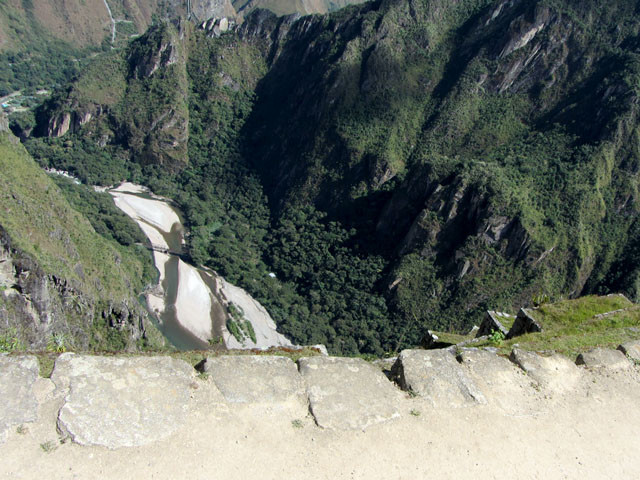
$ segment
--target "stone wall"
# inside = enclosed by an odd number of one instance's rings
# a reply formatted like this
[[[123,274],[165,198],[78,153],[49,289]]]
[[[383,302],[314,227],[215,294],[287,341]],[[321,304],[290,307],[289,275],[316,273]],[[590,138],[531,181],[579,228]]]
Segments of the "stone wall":
[[[408,408],[419,398],[420,405],[435,409],[466,408],[491,405],[513,415],[525,414],[535,409],[535,404],[549,397],[575,393],[585,386],[585,371],[625,372],[638,380],[640,357],[640,340],[622,345],[619,350],[596,350],[583,354],[574,362],[557,354],[545,355],[514,349],[509,359],[489,349],[404,350],[396,359],[370,363],[362,359],[319,356],[302,358],[295,363],[287,357],[268,355],[233,355],[210,357],[193,367],[184,361],[167,356],[95,356],[66,353],[57,358],[50,380],[39,377],[38,361],[35,356],[0,355],[0,440],[4,439],[11,430],[38,420],[38,406],[43,398],[53,399],[56,407],[52,412],[61,438],[68,438],[77,444],[101,446],[113,449],[145,445],[170,437],[193,415],[199,415],[199,406],[194,400],[194,392],[201,390],[216,401],[205,406],[260,406],[290,417],[294,424],[309,416],[319,428],[334,430],[364,430],[376,424],[394,421],[416,411]],[[49,397],[41,396],[44,389]]]

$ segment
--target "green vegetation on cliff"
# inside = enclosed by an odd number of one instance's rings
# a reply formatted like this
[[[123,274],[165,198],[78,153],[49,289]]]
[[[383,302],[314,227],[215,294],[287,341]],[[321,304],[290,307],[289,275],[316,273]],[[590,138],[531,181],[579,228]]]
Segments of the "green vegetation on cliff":
[[[322,16],[277,18],[261,10],[251,14],[237,30],[213,39],[191,24],[159,25],[132,43],[123,56],[98,64],[39,111],[39,131],[52,136],[67,114],[71,126],[63,138],[32,138],[25,144],[41,164],[66,168],[87,180],[109,183],[124,177],[149,185],[155,192],[174,198],[185,212],[192,233],[188,246],[194,260],[212,267],[249,290],[269,309],[282,331],[298,343],[324,343],[337,353],[380,353],[418,343],[425,328],[464,332],[488,309],[516,309],[542,291],[552,297],[623,291],[635,301],[639,298],[637,174],[639,167],[640,30],[637,4],[620,0],[607,3],[548,0],[507,2],[484,0],[443,1],[381,0]],[[99,83],[99,65],[115,73],[117,90]]]
[[[128,348],[137,341],[140,347],[146,344],[145,329],[152,329],[134,295],[145,287],[155,275],[148,252],[143,247],[130,244],[135,239],[125,234],[137,235],[138,229],[131,226],[127,217],[115,213],[112,203],[106,206],[102,197],[95,197],[84,191],[85,187],[62,184],[62,188],[78,198],[76,204],[87,211],[104,236],[98,235],[88,220],[70,205],[58,186],[42,171],[15,138],[6,133],[0,133],[0,228],[2,232],[2,247],[8,249],[8,261],[12,268],[2,272],[3,291],[0,297],[0,314],[4,333],[13,332],[23,345],[42,348],[53,338],[63,342],[66,348],[85,349],[89,347],[102,350],[114,347]],[[41,321],[33,324],[25,320],[25,314]],[[109,228],[116,228],[119,244],[113,238]]]

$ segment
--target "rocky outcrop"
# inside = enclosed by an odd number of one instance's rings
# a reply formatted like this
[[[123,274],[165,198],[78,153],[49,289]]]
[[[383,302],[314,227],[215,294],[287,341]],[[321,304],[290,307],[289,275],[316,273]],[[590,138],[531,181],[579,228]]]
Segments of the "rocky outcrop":
[[[61,137],[69,133],[74,133],[79,132],[80,128],[103,113],[104,109],[101,105],[88,104],[90,105],[78,105],[70,107],[72,111],[62,111],[56,114],[49,119],[46,131],[47,136],[56,138]]]
[[[103,303],[88,294],[64,278],[46,272],[30,257],[13,247],[9,235],[0,227],[0,282],[2,301],[0,305],[0,329],[19,340],[25,348],[44,351],[56,338],[59,343],[56,347],[67,348],[88,349],[91,338],[91,327],[101,317],[108,327],[127,334],[122,337],[128,339],[125,348],[135,348],[135,344],[145,336],[145,325],[146,313],[139,304],[131,302],[109,302]]]

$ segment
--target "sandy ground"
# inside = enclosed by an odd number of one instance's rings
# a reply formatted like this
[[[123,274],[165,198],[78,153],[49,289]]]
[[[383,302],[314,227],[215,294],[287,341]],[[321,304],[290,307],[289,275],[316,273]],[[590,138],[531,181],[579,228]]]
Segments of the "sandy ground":
[[[237,306],[241,307],[245,314],[245,318],[249,318],[256,334],[256,342],[254,343],[249,339],[242,345],[228,332],[225,333],[225,343],[230,348],[268,348],[271,346],[292,346],[292,343],[284,336],[276,331],[276,324],[262,305],[254,299],[243,289],[229,283],[221,277],[218,277],[220,287],[220,291],[227,300]]]
[[[640,471],[640,376],[637,368],[633,371],[610,374],[586,374],[580,385],[567,395],[553,396],[543,393],[511,399],[514,405],[524,403],[526,414],[509,414],[495,405],[436,410],[419,398],[406,398],[403,402],[401,419],[360,431],[329,431],[318,428],[303,410],[268,406],[225,405],[210,379],[195,380],[189,421],[174,436],[150,446],[115,450],[96,447],[82,447],[68,442],[60,444],[53,420],[58,404],[49,391],[39,416],[50,420],[27,425],[24,433],[10,432],[7,442],[0,447],[0,479],[85,479],[89,478],[130,479],[325,479],[579,479],[637,478]],[[46,453],[40,444],[51,440],[54,450]],[[48,392],[47,380],[42,380],[41,392]],[[302,420],[300,426],[293,426],[294,419]]]
[[[209,340],[212,336],[211,303],[211,295],[207,286],[196,269],[180,260],[178,268],[179,282],[176,303],[176,312],[179,323],[189,331],[201,339],[205,341]]]
[[[115,191],[110,192],[114,198],[116,205],[128,215],[137,220],[143,220],[151,224],[157,228],[165,232],[170,232],[175,223],[181,223],[178,216],[164,201],[143,198]]]
[[[135,193],[149,193],[149,189],[143,186],[138,185],[130,182],[124,182],[115,188],[110,190],[114,192]]]

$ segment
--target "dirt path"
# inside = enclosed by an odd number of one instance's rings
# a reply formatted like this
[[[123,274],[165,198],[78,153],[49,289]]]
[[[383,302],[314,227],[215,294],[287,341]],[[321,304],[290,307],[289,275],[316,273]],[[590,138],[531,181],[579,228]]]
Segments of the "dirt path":
[[[310,417],[284,407],[252,405],[239,406],[225,403],[210,379],[195,380],[188,423],[168,439],[149,446],[114,450],[97,447],[82,447],[69,442],[60,445],[53,420],[27,425],[22,433],[10,432],[6,443],[0,447],[0,478],[111,479],[323,479],[424,479],[428,478],[571,479],[636,478],[640,468],[640,371],[636,367],[628,371],[611,373],[585,372],[579,385],[563,396],[528,390],[511,399],[511,407],[520,406],[520,414],[493,404],[457,409],[435,409],[421,399],[408,397],[403,401],[401,418],[360,431],[330,431],[317,428]],[[53,419],[61,400],[54,397],[49,380],[41,379],[37,389],[42,402],[39,418]],[[46,452],[48,440],[53,451]]]

